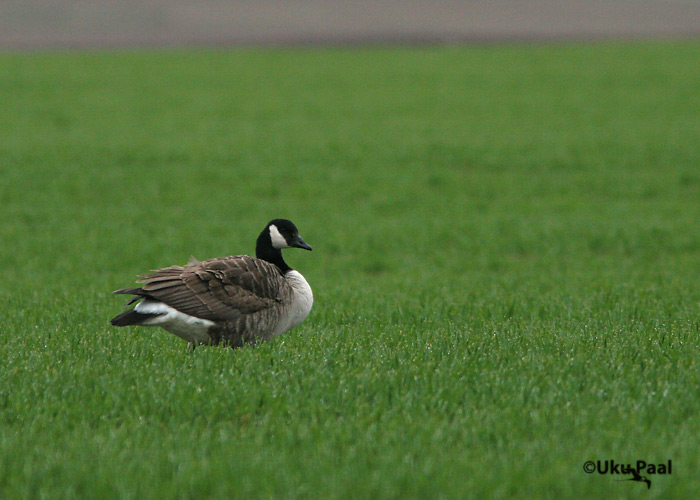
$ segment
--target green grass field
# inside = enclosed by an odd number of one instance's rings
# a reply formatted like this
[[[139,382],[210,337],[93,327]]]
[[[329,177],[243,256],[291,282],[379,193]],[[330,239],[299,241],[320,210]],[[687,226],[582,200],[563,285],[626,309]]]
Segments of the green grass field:
[[[0,499],[512,499],[692,499],[700,489],[700,287],[700,42],[687,42],[403,48],[307,48],[0,54],[0,303]],[[315,308],[302,326],[263,346],[242,349],[200,348],[190,355],[183,341],[158,329],[110,327],[108,320],[122,310],[124,299],[109,292],[133,284],[136,273],[197,258],[253,252],[255,238],[266,222],[276,216],[293,219],[314,252],[287,251],[287,262],[304,273],[315,291]],[[652,486],[582,471],[585,460],[673,462],[673,474],[650,476]]]

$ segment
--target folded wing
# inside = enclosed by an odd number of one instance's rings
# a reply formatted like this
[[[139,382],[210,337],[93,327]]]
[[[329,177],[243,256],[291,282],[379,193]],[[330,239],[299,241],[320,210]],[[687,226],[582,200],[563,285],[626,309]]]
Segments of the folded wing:
[[[268,309],[280,302],[282,293],[288,285],[277,267],[267,262],[247,256],[233,256],[204,261],[184,266],[173,266],[161,269],[147,275],[143,275],[138,282],[144,285],[139,289],[118,290],[114,293],[130,293],[160,301],[186,314],[213,321],[235,321],[243,315],[251,314]]]

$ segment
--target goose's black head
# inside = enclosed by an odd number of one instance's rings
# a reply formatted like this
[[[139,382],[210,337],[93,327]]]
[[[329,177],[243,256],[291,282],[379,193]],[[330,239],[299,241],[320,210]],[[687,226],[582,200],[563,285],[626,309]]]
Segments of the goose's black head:
[[[256,252],[256,257],[272,263],[276,265],[284,272],[290,270],[282,258],[281,249],[288,248],[300,248],[312,251],[312,247],[305,242],[301,237],[295,225],[290,221],[286,219],[274,219],[268,223],[257,239]]]

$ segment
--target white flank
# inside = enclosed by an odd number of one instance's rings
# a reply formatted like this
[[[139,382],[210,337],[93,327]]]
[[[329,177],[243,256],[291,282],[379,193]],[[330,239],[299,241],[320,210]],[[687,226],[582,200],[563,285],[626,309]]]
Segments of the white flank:
[[[141,313],[151,314],[155,313],[160,315],[147,320],[141,324],[145,326],[159,326],[189,342],[195,343],[195,345],[202,344],[209,344],[210,340],[208,333],[209,328],[214,326],[214,322],[206,319],[199,318],[185,314],[161,302],[150,300],[145,300],[136,305],[135,310]]]
[[[270,235],[273,248],[277,249],[290,248],[285,238],[281,234],[275,224],[269,226]]]

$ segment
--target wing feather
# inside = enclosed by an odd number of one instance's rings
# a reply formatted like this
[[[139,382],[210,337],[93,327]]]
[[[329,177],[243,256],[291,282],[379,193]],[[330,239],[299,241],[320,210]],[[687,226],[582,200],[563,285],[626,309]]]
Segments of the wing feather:
[[[288,285],[277,267],[267,262],[247,256],[241,255],[207,260],[185,266],[173,266],[155,271],[150,274],[142,276],[139,282],[143,284],[140,294],[163,302],[186,314],[214,321],[236,321],[243,316],[270,308],[281,300],[281,294]]]

